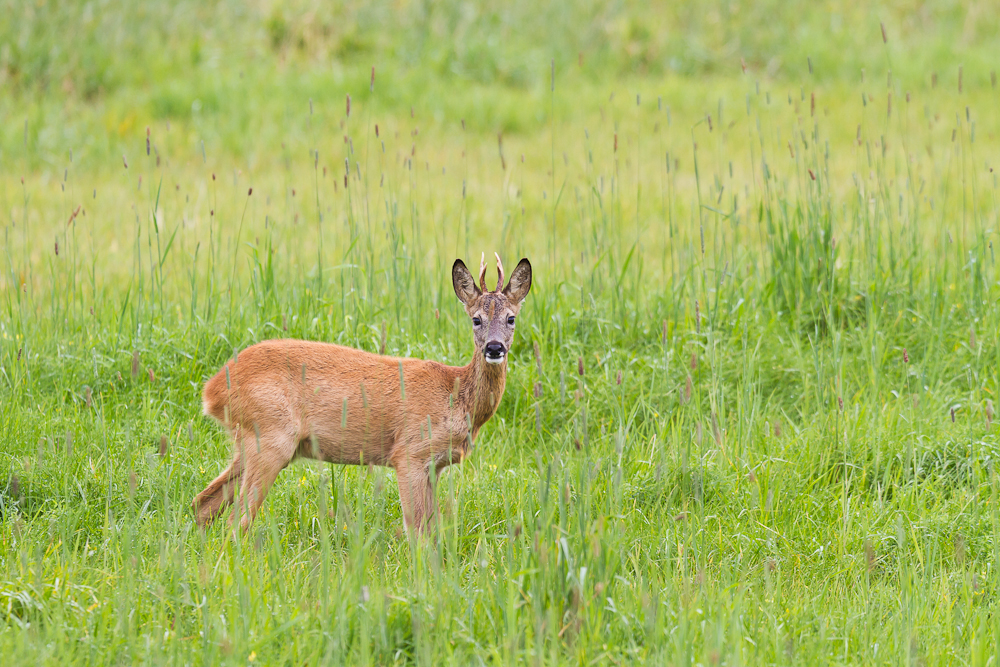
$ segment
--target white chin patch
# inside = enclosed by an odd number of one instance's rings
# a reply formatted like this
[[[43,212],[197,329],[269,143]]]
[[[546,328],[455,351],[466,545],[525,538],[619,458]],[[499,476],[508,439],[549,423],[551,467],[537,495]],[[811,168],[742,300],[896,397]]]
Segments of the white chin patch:
[[[505,360],[506,354],[501,354],[499,357],[493,358],[486,356],[485,359],[487,363],[492,364],[501,364]]]

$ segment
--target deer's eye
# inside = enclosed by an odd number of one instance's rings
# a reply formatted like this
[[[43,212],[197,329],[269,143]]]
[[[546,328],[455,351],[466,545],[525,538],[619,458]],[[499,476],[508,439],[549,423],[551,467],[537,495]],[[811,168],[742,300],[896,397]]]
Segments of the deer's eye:
[[[507,319],[507,323],[509,326],[513,326],[515,322],[515,317],[510,315]]]
[[[473,323],[475,327],[481,326],[482,322],[480,317],[476,316],[477,317],[473,317]]]

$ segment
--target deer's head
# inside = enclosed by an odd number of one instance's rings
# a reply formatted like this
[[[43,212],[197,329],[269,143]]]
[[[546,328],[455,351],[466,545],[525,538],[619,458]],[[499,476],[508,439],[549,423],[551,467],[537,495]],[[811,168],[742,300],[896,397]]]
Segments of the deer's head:
[[[530,263],[526,258],[522,258],[512,273],[509,281],[504,288],[504,268],[497,254],[498,283],[495,290],[488,290],[485,283],[486,261],[482,259],[478,286],[464,263],[459,259],[454,262],[452,273],[454,290],[472,321],[477,353],[483,354],[486,362],[492,364],[500,364],[504,362],[513,340],[516,318],[523,300],[531,288],[532,272]]]

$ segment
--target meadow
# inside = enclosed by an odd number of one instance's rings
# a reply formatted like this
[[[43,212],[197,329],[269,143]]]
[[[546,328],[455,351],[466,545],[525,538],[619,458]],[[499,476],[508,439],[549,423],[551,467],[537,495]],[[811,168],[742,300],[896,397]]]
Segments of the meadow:
[[[1000,388],[1000,288],[997,265],[1000,16],[987,2],[788,3],[740,0],[676,3],[413,2],[279,3],[0,0],[0,564],[0,652],[6,664],[1000,664],[1000,524],[996,395]],[[252,530],[238,538],[221,523],[203,532],[195,526],[189,502],[229,462],[229,439],[201,413],[200,388],[227,359],[260,339],[295,337],[463,365],[473,352],[471,326],[451,287],[451,262],[497,251],[509,268],[530,257],[535,281],[518,320],[505,397],[470,457],[437,480],[438,515],[429,539],[406,538],[392,470],[296,462],[281,474]]]

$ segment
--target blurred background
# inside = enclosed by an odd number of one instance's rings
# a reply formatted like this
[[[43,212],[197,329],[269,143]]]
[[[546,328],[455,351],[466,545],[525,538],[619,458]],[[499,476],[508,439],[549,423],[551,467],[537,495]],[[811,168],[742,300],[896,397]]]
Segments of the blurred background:
[[[285,123],[302,118],[307,101],[340,106],[345,92],[367,101],[370,68],[377,68],[379,111],[404,115],[413,106],[429,122],[451,127],[462,118],[477,131],[535,133],[551,121],[547,96],[553,63],[558,76],[558,119],[564,123],[599,105],[585,90],[612,88],[615,82],[643,81],[649,97],[668,82],[686,82],[693,98],[727,82],[750,78],[835,91],[859,84],[865,75],[882,83],[889,69],[903,90],[927,90],[935,77],[947,90],[957,89],[959,68],[964,66],[966,89],[986,88],[1000,42],[1000,18],[992,2],[837,2],[790,3],[774,1],[640,2],[505,3],[469,2],[133,2],[126,0],[63,2],[5,0],[0,28],[0,84],[3,88],[2,165],[13,170],[19,160],[62,161],[66,142],[102,157],[140,141],[146,124],[169,121],[227,151],[241,155],[280,142]],[[883,44],[882,23],[892,38]]]

